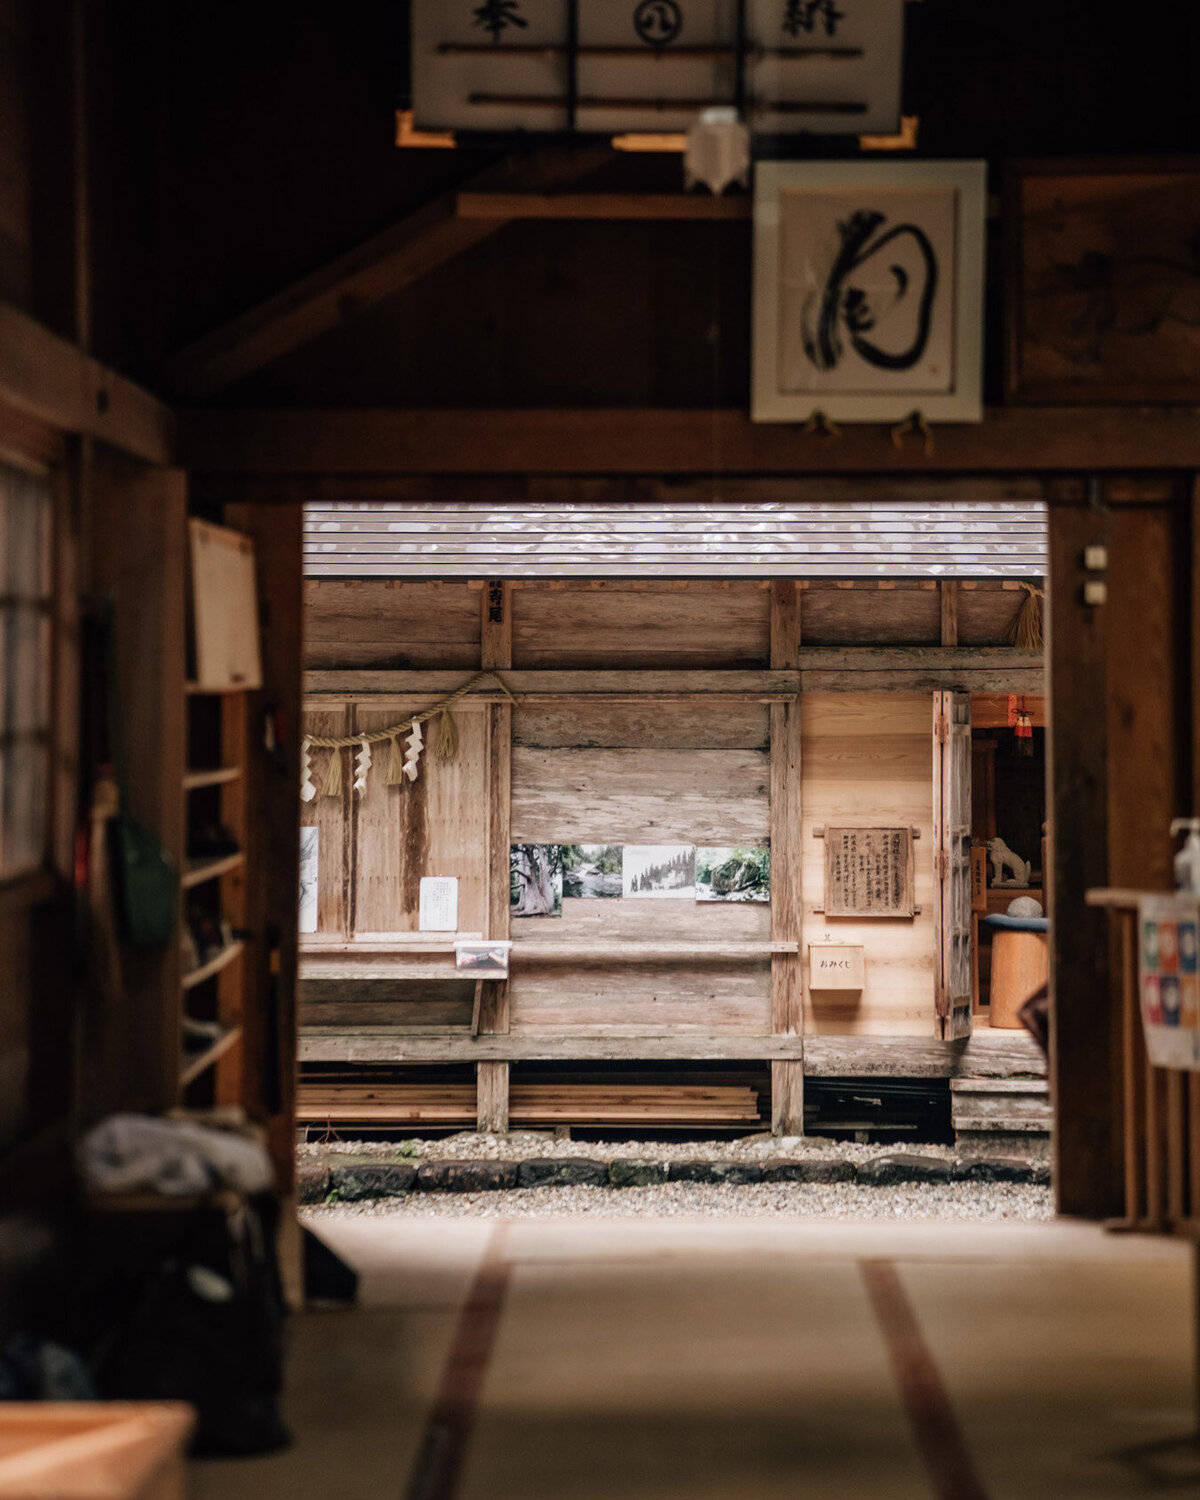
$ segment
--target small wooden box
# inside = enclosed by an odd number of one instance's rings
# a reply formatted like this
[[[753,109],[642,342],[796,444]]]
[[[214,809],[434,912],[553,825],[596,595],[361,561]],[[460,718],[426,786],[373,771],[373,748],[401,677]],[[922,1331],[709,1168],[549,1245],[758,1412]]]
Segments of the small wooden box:
[[[848,944],[809,944],[809,968],[810,988],[815,991],[862,991],[865,981],[864,946]]]

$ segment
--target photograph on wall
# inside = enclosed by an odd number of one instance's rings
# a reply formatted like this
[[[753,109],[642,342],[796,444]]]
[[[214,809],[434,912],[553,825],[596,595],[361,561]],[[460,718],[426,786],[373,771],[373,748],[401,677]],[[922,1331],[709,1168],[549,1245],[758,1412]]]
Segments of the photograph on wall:
[[[318,861],[319,829],[315,826],[300,828],[300,850],[299,933],[315,933],[318,929]]]
[[[695,894],[695,847],[691,845],[625,845],[623,855],[623,894],[628,897],[675,897],[693,899]]]
[[[517,844],[510,847],[510,912],[513,917],[561,917],[563,892],[563,848],[556,844]]]
[[[918,409],[927,420],[979,421],[982,417],[982,310],[985,179],[983,162],[833,163],[759,163],[755,194],[755,271],[752,417],[758,421],[804,421],[818,413],[836,421],[902,421]]]
[[[770,854],[767,845],[754,846],[721,846],[697,847],[695,862],[695,899],[699,902],[749,902],[770,903]]]
[[[563,861],[563,896],[575,898],[602,898],[621,897],[623,893],[623,853],[621,845],[583,844],[561,845]]]

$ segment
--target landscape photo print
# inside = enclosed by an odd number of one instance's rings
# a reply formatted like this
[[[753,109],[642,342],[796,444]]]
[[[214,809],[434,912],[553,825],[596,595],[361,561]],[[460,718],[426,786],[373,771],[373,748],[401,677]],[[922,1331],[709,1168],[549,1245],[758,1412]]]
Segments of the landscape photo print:
[[[767,845],[753,846],[724,846],[698,847],[696,851],[695,880],[696,900],[700,902],[747,902],[770,903],[770,854]]]
[[[620,898],[623,893],[622,869],[623,865],[622,845],[586,844],[562,845],[563,869],[563,893],[565,897],[580,898]]]
[[[563,890],[563,847],[556,844],[518,844],[510,847],[510,912],[513,917],[561,917]]]
[[[695,847],[691,845],[625,845],[623,853],[623,894],[628,897],[651,898],[678,898],[695,899]]]

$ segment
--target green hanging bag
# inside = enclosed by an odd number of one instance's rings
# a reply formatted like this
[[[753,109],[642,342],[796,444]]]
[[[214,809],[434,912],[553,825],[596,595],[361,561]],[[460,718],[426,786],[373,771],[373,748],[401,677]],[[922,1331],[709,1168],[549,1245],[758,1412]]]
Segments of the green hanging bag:
[[[179,905],[179,882],[175,864],[156,836],[127,813],[128,798],[123,750],[124,746],[113,621],[113,605],[110,597],[101,611],[101,628],[105,636],[105,650],[109,751],[114,760],[119,794],[118,809],[108,823],[109,853],[117,915],[122,938],[129,944],[141,947],[165,947],[175,931]]]

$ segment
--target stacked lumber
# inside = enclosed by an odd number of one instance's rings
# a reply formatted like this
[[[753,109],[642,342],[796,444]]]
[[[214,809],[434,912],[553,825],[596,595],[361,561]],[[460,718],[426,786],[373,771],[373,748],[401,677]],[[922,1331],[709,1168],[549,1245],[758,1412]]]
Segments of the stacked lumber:
[[[542,1084],[515,1082],[510,1090],[510,1121],[521,1124],[578,1123],[645,1125],[650,1124],[724,1124],[755,1123],[759,1118],[757,1090],[739,1086]],[[354,1122],[376,1125],[419,1123],[456,1123],[473,1119],[477,1110],[475,1085],[423,1083],[378,1084],[308,1081],[301,1085],[296,1116],[301,1123]]]

